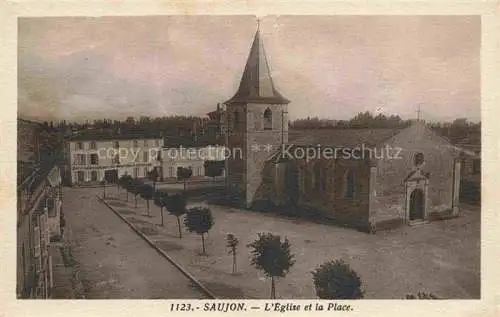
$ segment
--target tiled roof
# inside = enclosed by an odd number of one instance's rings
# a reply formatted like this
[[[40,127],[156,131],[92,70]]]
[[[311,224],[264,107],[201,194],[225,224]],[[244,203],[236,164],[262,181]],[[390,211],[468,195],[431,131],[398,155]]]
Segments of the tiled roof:
[[[300,130],[290,129],[288,135],[289,133],[288,143],[296,145],[319,145],[338,147],[355,147],[364,144],[368,146],[373,146],[379,144],[383,141],[395,135],[401,131],[401,129],[314,129]]]

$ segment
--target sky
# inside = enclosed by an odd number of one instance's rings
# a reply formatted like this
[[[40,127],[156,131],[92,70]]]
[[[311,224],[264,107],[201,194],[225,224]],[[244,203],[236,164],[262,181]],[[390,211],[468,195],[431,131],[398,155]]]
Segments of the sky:
[[[128,116],[204,115],[236,93],[257,26],[257,16],[143,16],[139,17],[68,17],[20,18],[18,29],[18,103],[20,117],[41,120],[65,120],[77,121],[107,118],[124,119]],[[260,18],[260,28],[275,87],[291,101],[288,111],[290,118],[316,117],[347,120],[360,111],[399,115],[405,119],[416,118],[419,106],[423,120],[442,121],[462,117],[475,121],[480,120],[480,16],[266,16]]]

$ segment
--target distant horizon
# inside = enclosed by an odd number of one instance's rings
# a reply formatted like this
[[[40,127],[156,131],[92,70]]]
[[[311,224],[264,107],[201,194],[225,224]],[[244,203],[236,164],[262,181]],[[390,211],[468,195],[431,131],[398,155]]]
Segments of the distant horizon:
[[[64,118],[58,119],[44,119],[32,118],[28,116],[22,116],[18,114],[18,119],[36,122],[38,123],[51,122],[56,122],[65,120],[69,123],[75,123],[82,124],[87,121],[91,124],[93,124],[94,120],[105,120],[103,119],[115,120],[123,122],[128,118],[126,117],[122,118],[113,118],[109,117],[101,118],[89,119],[77,120]],[[451,123],[457,119],[465,119],[469,122],[474,124],[481,123],[480,119],[476,120],[468,118],[462,117],[458,117],[447,120],[430,120],[423,118],[421,118],[422,121],[430,123]],[[170,114],[172,115],[158,116],[146,116],[152,119],[166,117],[177,116],[182,117],[186,117],[209,118],[205,116],[185,115],[181,114]],[[354,117],[349,118],[345,119],[339,119],[322,117],[316,116],[310,116],[311,119],[317,118],[320,120],[345,121],[348,121]],[[291,122],[298,120],[303,120],[308,118],[304,117],[302,118],[297,118],[289,120]],[[415,120],[418,118],[401,118],[402,121],[409,120]],[[132,117],[137,121],[139,120],[141,116],[135,116],[135,117],[131,115],[127,117]],[[393,115],[397,116],[399,114],[383,114],[386,115]]]
[[[20,18],[18,37],[18,114],[41,121],[61,120],[80,121],[108,118],[116,121],[126,117],[184,115],[203,116],[231,97],[236,92],[257,26],[256,16],[145,16],[141,17],[66,17]],[[345,121],[360,112],[397,114],[403,119],[416,118],[417,107],[421,108],[421,117],[428,121],[451,121],[456,118],[467,118],[471,121],[481,121],[480,62],[481,21],[479,16],[284,16],[262,16],[260,29],[274,82],[278,90],[291,101],[288,111],[291,120],[315,116]]]

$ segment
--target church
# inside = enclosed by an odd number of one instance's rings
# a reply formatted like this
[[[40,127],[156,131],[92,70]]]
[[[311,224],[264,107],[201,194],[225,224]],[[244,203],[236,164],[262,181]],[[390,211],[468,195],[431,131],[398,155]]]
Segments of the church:
[[[459,150],[446,140],[428,128],[425,123],[418,120],[406,128],[398,129],[343,129],[289,130],[288,115],[290,101],[277,90],[272,78],[260,33],[257,29],[237,92],[226,103],[226,146],[233,153],[242,153],[226,160],[227,188],[241,203],[244,207],[258,209],[262,206],[269,208],[299,209],[306,213],[317,214],[346,226],[369,232],[401,225],[425,224],[437,215],[452,217],[459,214],[460,169]]]

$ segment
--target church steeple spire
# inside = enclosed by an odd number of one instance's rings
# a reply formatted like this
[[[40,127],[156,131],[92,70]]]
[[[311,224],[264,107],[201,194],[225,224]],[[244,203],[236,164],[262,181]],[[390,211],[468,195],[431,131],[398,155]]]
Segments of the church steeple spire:
[[[260,33],[260,22],[258,19],[257,24],[257,28],[247,61],[240,83],[239,89],[233,97],[224,103],[256,103],[279,104],[288,104],[289,100],[282,96],[275,88],[270,72],[268,63]]]

